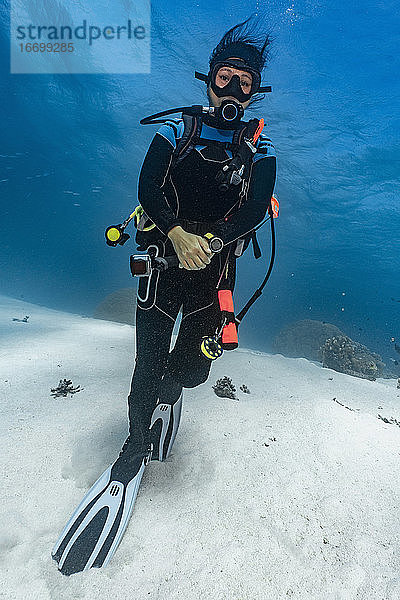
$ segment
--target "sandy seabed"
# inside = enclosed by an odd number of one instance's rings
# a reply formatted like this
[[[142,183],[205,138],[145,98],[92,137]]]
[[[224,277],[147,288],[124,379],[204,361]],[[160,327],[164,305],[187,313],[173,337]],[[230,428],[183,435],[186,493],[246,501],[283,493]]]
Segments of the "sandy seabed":
[[[60,574],[50,552],[73,509],[96,479],[116,457],[127,434],[127,400],[135,353],[134,327],[64,313],[2,296],[0,300],[0,389],[1,411],[0,430],[3,461],[0,498],[0,597],[9,600],[64,600],[68,599],[169,600],[395,600],[400,598],[400,428],[377,417],[400,419],[400,393],[394,380],[366,381],[331,371],[304,359],[293,359],[242,349],[225,354],[213,366],[209,380],[198,388],[185,390],[181,426],[171,455],[165,463],[153,462],[147,467],[129,526],[110,566],[66,577]],[[238,400],[217,397],[211,388],[217,379],[226,375],[236,384]],[[83,390],[67,397],[53,398],[50,392],[64,377]],[[238,390],[243,383],[251,390],[249,395]],[[27,324],[11,320],[29,315]]]

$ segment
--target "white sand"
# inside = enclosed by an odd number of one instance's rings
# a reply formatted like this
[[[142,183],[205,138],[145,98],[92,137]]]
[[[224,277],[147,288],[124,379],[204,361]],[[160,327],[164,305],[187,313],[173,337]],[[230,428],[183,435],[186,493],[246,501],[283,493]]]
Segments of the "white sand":
[[[0,430],[3,461],[0,503],[0,597],[9,600],[117,599],[204,600],[395,600],[400,598],[400,468],[400,427],[379,420],[376,415],[400,419],[400,393],[394,380],[365,381],[331,371],[309,361],[243,350],[227,353],[214,364],[208,383],[185,392],[183,418],[172,455],[165,463],[154,462],[147,468],[129,527],[109,567],[67,577],[60,574],[50,552],[68,518],[88,488],[118,454],[127,432],[126,399],[129,389],[134,357],[134,328],[59,312],[0,296],[0,388],[1,410]],[[217,377],[230,376],[238,388],[243,382],[252,390],[250,395],[238,391],[239,401],[216,397],[211,387]],[[84,390],[66,398],[53,398],[49,392],[65,377]],[[12,318],[30,315],[28,323],[12,322]],[[354,411],[333,402],[333,397]]]

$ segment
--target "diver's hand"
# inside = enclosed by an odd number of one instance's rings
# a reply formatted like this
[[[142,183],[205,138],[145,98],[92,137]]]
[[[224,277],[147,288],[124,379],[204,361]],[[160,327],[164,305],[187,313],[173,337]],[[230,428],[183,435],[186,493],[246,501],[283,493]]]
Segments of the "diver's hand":
[[[202,237],[188,232],[178,225],[173,228],[168,232],[168,236],[172,243],[179,260],[182,267],[188,270],[196,270],[205,268],[209,264],[213,254],[209,248],[208,241]]]

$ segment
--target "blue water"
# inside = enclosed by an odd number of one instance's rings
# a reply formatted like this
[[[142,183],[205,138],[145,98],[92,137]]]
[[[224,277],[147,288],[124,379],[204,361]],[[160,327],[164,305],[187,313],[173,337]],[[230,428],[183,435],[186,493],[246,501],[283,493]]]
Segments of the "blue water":
[[[206,103],[204,84],[193,78],[194,69],[206,71],[209,52],[228,28],[255,13],[275,37],[272,56],[263,80],[274,89],[251,116],[264,116],[278,156],[277,195],[282,206],[277,228],[277,260],[270,283],[240,328],[241,345],[267,350],[273,336],[285,323],[308,317],[331,322],[387,358],[396,358],[391,337],[400,342],[400,312],[399,103],[399,66],[400,28],[398,4],[388,0],[339,3],[335,0],[201,3],[191,0],[163,2],[155,0],[151,10],[151,74],[122,75],[10,75],[9,4],[1,3],[0,69],[1,146],[0,150],[1,240],[1,293],[54,308],[89,315],[104,297],[118,288],[134,285],[129,272],[128,260],[134,244],[110,249],[104,242],[104,227],[122,221],[136,205],[138,172],[155,128],[139,126],[139,119],[154,111],[187,104]],[[254,262],[250,249],[241,260],[235,302],[240,309],[265,274],[269,240],[267,231],[259,237],[266,249],[261,260]]]

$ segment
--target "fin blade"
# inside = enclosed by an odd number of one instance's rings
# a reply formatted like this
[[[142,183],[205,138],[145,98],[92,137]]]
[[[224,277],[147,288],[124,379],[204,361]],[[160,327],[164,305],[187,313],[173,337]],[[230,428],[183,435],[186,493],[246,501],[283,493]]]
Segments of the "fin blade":
[[[103,562],[103,566],[105,566],[109,563],[115,552],[124,534],[129,522],[137,496],[144,470],[146,465],[144,460],[137,475],[126,485],[126,497],[119,527],[111,546]]]
[[[108,486],[110,479],[111,465],[98,479],[89,490],[71,516],[63,530],[52,551],[52,555],[55,560],[59,562],[72,535],[79,525],[80,520],[84,519],[84,514],[90,510],[90,507]]]
[[[69,520],[60,537],[53,549],[52,555],[62,573],[68,575],[87,570],[91,568],[105,566],[109,563],[117,548],[127,527],[132,512],[146,464],[146,459],[142,458],[134,476],[124,483],[112,477],[112,469],[114,465],[110,466],[95,483],[85,496]]]

